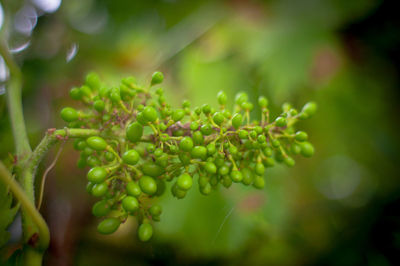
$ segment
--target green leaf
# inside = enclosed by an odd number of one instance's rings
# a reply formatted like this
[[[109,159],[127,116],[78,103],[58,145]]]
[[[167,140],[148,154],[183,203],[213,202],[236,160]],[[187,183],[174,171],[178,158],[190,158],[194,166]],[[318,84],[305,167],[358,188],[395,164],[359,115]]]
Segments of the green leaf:
[[[13,220],[19,208],[19,204],[12,206],[12,201],[13,203],[12,197],[7,186],[4,183],[0,182],[0,248],[6,244],[10,236],[9,237],[9,232],[6,230]]]

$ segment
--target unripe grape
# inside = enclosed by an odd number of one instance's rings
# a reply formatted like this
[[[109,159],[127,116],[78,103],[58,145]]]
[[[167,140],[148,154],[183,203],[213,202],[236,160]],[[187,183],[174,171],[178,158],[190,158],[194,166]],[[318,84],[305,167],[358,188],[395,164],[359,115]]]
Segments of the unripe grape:
[[[264,159],[263,159],[262,163],[263,163],[265,167],[271,167],[275,165],[275,161],[272,157],[268,157]]]
[[[228,111],[230,110],[225,109],[222,111],[222,115],[223,114],[225,118],[230,119],[231,117],[231,112]]]
[[[216,151],[216,147],[214,143],[209,143],[207,146],[207,154],[209,155],[213,155]]]
[[[153,153],[155,151],[156,147],[153,143],[149,143],[146,147],[146,149],[149,153]]]
[[[110,206],[107,202],[106,200],[101,200],[94,204],[92,208],[92,214],[97,217],[99,217],[106,216],[111,210]]]
[[[190,128],[193,132],[194,131],[198,129],[199,125],[196,121],[193,121],[192,123],[191,121]]]
[[[248,131],[244,130],[239,130],[238,133],[239,138],[242,139],[247,139],[248,137]]]
[[[157,165],[157,164],[150,162],[148,162],[142,165],[142,172],[146,175],[153,177],[157,177],[161,176],[164,172],[164,169]]]
[[[104,195],[105,195],[108,190],[108,188],[107,183],[103,182],[104,183],[96,184],[94,185],[91,192],[92,192],[92,195],[96,197],[100,197]]]
[[[98,75],[96,73],[92,72],[88,74],[87,74],[85,82],[86,85],[90,87],[93,91],[96,91],[100,89],[101,85],[100,79]]]
[[[152,236],[153,232],[153,228],[151,224],[147,223],[144,223],[140,225],[138,229],[138,236],[141,241],[145,242],[150,240]]]
[[[101,112],[105,109],[105,104],[103,100],[96,100],[93,104],[93,106],[96,111]]]
[[[243,178],[243,176],[241,172],[237,170],[233,170],[230,175],[231,178],[233,182],[241,182]]]
[[[218,169],[218,173],[223,176],[229,174],[230,170],[228,166],[224,164],[225,165],[223,165]]]
[[[102,234],[109,234],[113,233],[117,230],[121,223],[119,219],[115,218],[108,218],[100,222],[100,223],[97,228],[98,232]]]
[[[74,88],[71,89],[69,93],[70,97],[75,100],[80,100],[82,97],[82,93],[79,88],[74,87]]]
[[[313,145],[310,143],[305,141],[305,142],[300,143],[301,150],[301,154],[305,157],[311,157],[314,153],[315,151]]]
[[[258,143],[260,143],[261,144],[266,142],[266,138],[265,135],[259,135],[257,138]]]
[[[126,196],[122,201],[122,207],[128,212],[133,212],[139,209],[139,203],[137,199],[135,197],[131,196]]]
[[[191,157],[186,153],[180,153],[178,156],[180,160],[183,165],[187,165],[190,164]]]
[[[66,107],[62,109],[60,114],[62,119],[66,122],[72,122],[77,120],[78,118],[78,113],[74,108],[68,107]]]
[[[203,144],[204,140],[203,135],[201,132],[202,131],[194,131],[192,135],[193,141],[195,145],[199,145]]]
[[[258,99],[258,103],[260,107],[264,108],[268,106],[268,101],[266,97],[262,96],[261,95]]]
[[[213,120],[215,124],[220,125],[223,123],[225,118],[223,114],[219,112],[215,112],[213,116]]]
[[[249,102],[245,102],[241,104],[241,107],[246,110],[248,111],[252,111],[254,107],[255,106],[251,103]]]
[[[193,146],[193,142],[192,138],[187,136],[188,137],[184,137],[181,141],[179,145],[180,149],[183,151],[190,152],[192,150]]]
[[[154,122],[157,118],[157,112],[154,108],[150,106],[147,106],[143,109],[142,114],[143,112],[143,117],[149,122]]]
[[[211,174],[215,174],[217,171],[216,165],[212,162],[207,162],[204,167],[207,172]]]
[[[213,130],[211,125],[207,123],[203,125],[202,125],[200,129],[200,130],[203,134],[207,136],[211,134]]]
[[[149,213],[153,216],[160,216],[162,212],[162,209],[160,205],[153,205],[153,206],[149,208]]]
[[[202,108],[202,112],[206,115],[207,115],[211,112],[211,108],[209,104],[203,104]]]
[[[122,155],[122,161],[123,159],[124,163],[131,165],[134,165],[139,161],[140,157],[139,153],[136,150],[132,149],[127,151]]]
[[[245,185],[249,185],[253,182],[254,178],[254,176],[252,170],[246,167],[241,170],[241,172],[243,176],[242,183]]]
[[[130,141],[134,143],[140,141],[141,137],[142,139],[143,131],[143,126],[137,122],[134,122],[129,125],[126,130],[126,138]]]
[[[79,151],[85,150],[84,149],[86,146],[86,142],[84,140],[80,139],[76,139],[74,142],[74,148]]]
[[[242,122],[243,119],[241,114],[237,113],[233,116],[232,121],[232,126],[236,129],[237,129],[241,126]]]
[[[132,182],[128,182],[126,186],[126,193],[131,196],[137,197],[140,196],[141,192],[141,189],[139,185],[135,182],[131,181]]]
[[[115,87],[111,89],[109,93],[109,97],[112,102],[116,103],[120,101],[121,100],[120,89],[116,87]]]
[[[281,127],[283,127],[287,125],[287,121],[286,119],[282,117],[278,117],[275,121],[276,126]]]
[[[289,156],[288,156],[286,157],[285,157],[283,161],[284,161],[284,162],[287,166],[292,167],[296,164],[295,163],[294,159]]]
[[[240,105],[248,100],[248,96],[247,94],[243,92],[240,92],[236,94],[235,99],[235,103],[238,105]]]
[[[316,113],[317,108],[317,104],[314,102],[309,102],[307,103],[306,103],[302,109],[302,112],[306,113],[308,116],[309,117]]]
[[[302,142],[302,141],[306,141],[308,138],[308,134],[306,132],[302,131],[298,131],[297,133],[296,131],[295,138],[296,140]]]
[[[277,148],[281,145],[280,144],[279,140],[275,139],[274,138],[271,142],[272,147]]]
[[[88,180],[93,183],[97,184],[101,183],[106,179],[107,175],[107,171],[102,167],[94,167],[88,172],[87,176]]]
[[[189,174],[185,173],[178,177],[177,184],[178,187],[183,190],[188,190],[192,187],[193,183],[193,179],[192,178]]]
[[[224,91],[220,91],[219,93],[218,91],[217,97],[218,103],[221,105],[225,105],[227,101],[227,96],[225,92]]]
[[[161,148],[157,148],[154,152],[154,155],[157,157],[159,157],[163,154],[163,150]]]
[[[93,137],[89,137],[86,141],[89,147],[95,150],[99,151],[104,150],[107,146],[107,142],[102,138],[98,136],[91,136]]]
[[[181,120],[185,115],[185,111],[182,109],[176,109],[172,114],[172,120],[174,120],[176,122]]]
[[[207,148],[203,146],[195,146],[191,151],[191,156],[194,158],[205,160],[207,156]]]
[[[265,171],[265,168],[263,164],[259,162],[258,162],[255,167],[255,171],[257,175],[263,176]]]
[[[155,72],[154,72],[152,76],[151,85],[154,85],[159,84],[163,82],[164,76],[162,72],[157,72],[159,71]]]
[[[255,188],[260,189],[264,188],[265,184],[265,182],[264,178],[260,176],[256,176],[254,180],[253,185]]]
[[[211,185],[212,184],[208,183],[204,186],[199,188],[201,189],[200,190],[201,194],[205,195],[205,196],[210,194],[212,189]]]
[[[155,180],[152,177],[148,176],[142,176],[139,180],[139,185],[142,191],[146,193],[147,194],[152,195],[156,193],[157,189],[157,184]]]
[[[232,180],[229,176],[225,175],[224,177],[223,175],[222,182],[221,181],[222,185],[226,188],[229,188],[232,184]]]
[[[299,144],[295,143],[293,143],[290,147],[290,149],[291,153],[295,155],[300,154],[301,150],[301,146]]]

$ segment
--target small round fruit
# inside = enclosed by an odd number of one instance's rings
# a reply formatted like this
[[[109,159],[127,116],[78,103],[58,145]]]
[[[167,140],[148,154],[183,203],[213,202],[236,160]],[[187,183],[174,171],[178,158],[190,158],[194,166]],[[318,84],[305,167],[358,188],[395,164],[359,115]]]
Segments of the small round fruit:
[[[220,91],[219,93],[218,91],[217,97],[218,103],[221,105],[225,105],[227,101],[227,96],[225,92],[224,91]]]
[[[93,106],[96,111],[101,112],[105,109],[105,104],[103,100],[96,100],[93,104]]]
[[[224,122],[225,117],[224,116],[221,112],[215,112],[213,116],[213,122],[214,120],[215,124],[220,125]]]
[[[142,112],[145,119],[149,122],[154,122],[157,118],[157,112],[154,108],[150,106],[146,106],[143,110]]]
[[[264,108],[268,106],[268,101],[266,97],[262,96],[261,95],[258,99],[258,103],[260,107]]]
[[[147,194],[152,195],[156,193],[157,189],[157,184],[155,180],[152,177],[148,176],[142,176],[139,181],[139,185],[142,191],[146,193]]]
[[[132,182],[127,183],[126,188],[126,193],[131,196],[137,197],[141,194],[141,190],[139,185],[135,182],[131,181]]]
[[[102,234],[109,234],[113,233],[117,230],[121,223],[119,219],[115,218],[108,218],[100,222],[100,223],[97,228],[98,232]]]
[[[78,113],[74,108],[68,107],[66,107],[62,109],[60,114],[62,119],[67,122],[72,122],[78,119]]]
[[[241,114],[237,113],[233,116],[232,121],[232,126],[236,129],[237,129],[241,126],[242,122],[243,119]]]
[[[183,190],[188,190],[192,187],[193,183],[193,179],[192,178],[189,174],[185,173],[178,177],[177,184],[178,187]]]
[[[215,174],[217,171],[216,165],[212,162],[207,162],[204,167],[206,171],[210,174]]]
[[[207,148],[203,146],[195,146],[191,151],[191,155],[193,158],[205,160],[207,156]]]
[[[122,161],[123,159],[124,163],[131,165],[134,165],[139,161],[140,157],[139,153],[136,150],[132,149],[127,151],[122,155]]]
[[[308,134],[306,132],[302,131],[298,131],[297,133],[296,131],[295,138],[296,140],[300,142],[306,141],[308,138]]]
[[[233,182],[241,182],[243,178],[243,176],[241,172],[237,170],[233,170],[230,175]]]
[[[181,141],[179,145],[180,149],[183,151],[184,151],[188,152],[192,150],[193,146],[193,141],[191,137],[184,137]]]
[[[134,122],[127,127],[126,132],[126,138],[130,141],[134,143],[140,141],[141,138],[143,134],[143,127],[140,123],[136,122]]]
[[[265,171],[265,168],[263,164],[259,162],[259,163],[256,164],[255,169],[255,173],[258,175],[263,176]]]
[[[94,185],[91,191],[92,195],[96,197],[101,197],[105,195],[108,190],[108,186],[107,183],[103,182],[104,183],[96,184]]]
[[[302,109],[302,112],[306,113],[308,116],[309,117],[316,113],[317,108],[317,104],[314,102],[309,102],[307,103],[306,103]]]
[[[176,109],[172,114],[172,120],[174,120],[176,122],[181,120],[185,115],[185,111],[182,109]]]
[[[287,121],[286,118],[282,117],[278,117],[275,121],[276,126],[281,127],[283,127],[287,125]]]
[[[254,180],[253,185],[255,188],[260,189],[264,188],[265,184],[265,182],[264,178],[260,176],[256,176]]]
[[[158,177],[164,173],[164,169],[158,165],[154,163],[150,162],[149,162],[142,165],[142,172],[146,175],[152,177]]]
[[[300,143],[301,149],[301,154],[305,157],[311,157],[314,153],[315,151],[313,145],[310,143],[305,141],[305,142]]]
[[[151,224],[147,223],[144,223],[140,225],[138,229],[138,236],[141,241],[145,242],[150,240],[152,236],[153,232],[153,228]]]
[[[89,137],[86,141],[89,147],[95,150],[99,151],[104,150],[107,146],[107,142],[102,138],[98,136],[91,136],[93,137]]]
[[[101,183],[105,180],[107,176],[107,171],[104,169],[106,168],[96,166],[89,170],[88,174],[87,175],[87,179],[91,182],[97,184]]]
[[[92,208],[92,214],[97,217],[99,217],[106,216],[111,210],[110,206],[107,202],[106,200],[101,200],[94,204]]]
[[[163,82],[164,76],[162,72],[156,71],[158,72],[154,72],[152,76],[151,85],[154,85],[159,84]]]
[[[295,165],[295,162],[293,158],[288,156],[286,157],[285,157],[283,161],[284,161],[284,162],[287,166],[292,167]]]
[[[132,212],[136,211],[139,207],[139,203],[137,199],[135,197],[131,196],[126,196],[122,201],[122,207],[128,212]]]
[[[162,209],[160,205],[153,205],[149,210],[150,214],[153,216],[157,216],[161,215],[162,211]]]

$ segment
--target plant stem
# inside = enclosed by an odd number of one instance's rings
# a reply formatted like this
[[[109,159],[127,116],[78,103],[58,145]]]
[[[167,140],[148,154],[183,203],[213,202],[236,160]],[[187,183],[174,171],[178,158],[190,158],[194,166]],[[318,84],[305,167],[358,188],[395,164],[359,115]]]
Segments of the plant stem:
[[[24,191],[19,184],[15,180],[5,166],[0,161],[0,178],[5,184],[9,186],[9,187],[16,199],[20,202],[21,206],[24,210],[32,219],[36,224],[39,231],[39,238],[37,243],[40,250],[44,250],[48,247],[50,236],[49,230],[46,223],[41,215],[27,196]]]

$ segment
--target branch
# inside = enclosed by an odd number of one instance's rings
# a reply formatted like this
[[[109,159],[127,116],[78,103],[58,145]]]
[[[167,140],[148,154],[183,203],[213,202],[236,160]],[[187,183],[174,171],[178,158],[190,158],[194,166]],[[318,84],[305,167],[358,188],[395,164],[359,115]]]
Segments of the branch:
[[[30,216],[37,226],[39,232],[38,247],[43,250],[47,249],[49,243],[50,237],[50,233],[45,221],[41,215],[37,210],[24,191],[18,183],[13,178],[10,173],[1,161],[0,163],[0,179],[7,185],[8,185],[15,197],[20,203],[25,212]]]
[[[33,152],[30,158],[28,165],[31,173],[35,176],[37,168],[39,164],[42,160],[44,156],[48,151],[57,141],[62,140],[66,138],[84,138],[100,134],[100,131],[95,129],[84,129],[74,128],[72,129],[67,128],[56,130],[52,133],[48,132],[42,140],[37,146]]]
[[[27,135],[23,113],[21,98],[21,94],[22,78],[19,68],[13,59],[6,44],[4,40],[0,40],[0,54],[3,58],[10,72],[10,79],[6,90],[9,115],[11,122],[13,133],[16,151],[19,160],[30,154],[31,149]]]

